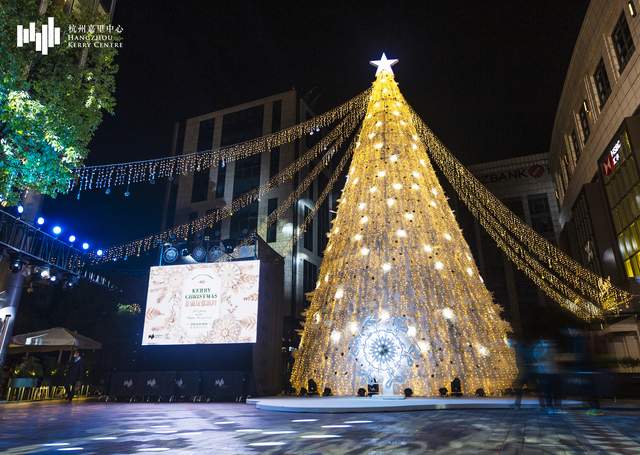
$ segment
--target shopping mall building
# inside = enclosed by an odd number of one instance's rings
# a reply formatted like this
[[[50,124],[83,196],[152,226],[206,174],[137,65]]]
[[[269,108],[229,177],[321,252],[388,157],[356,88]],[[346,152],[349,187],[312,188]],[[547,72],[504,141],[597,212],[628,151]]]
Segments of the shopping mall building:
[[[636,48],[640,42],[640,18],[638,12],[638,0],[591,0],[573,51],[557,110],[550,146],[551,167],[560,213],[560,245],[576,259],[599,274],[611,277],[616,284],[636,294],[640,293],[640,53]],[[640,327],[637,320],[637,302],[621,320],[605,329],[612,352],[616,357],[640,357]]]
[[[640,152],[640,61],[636,46],[640,39],[640,20],[635,0],[593,0],[589,6],[575,46],[557,110],[550,147],[551,167],[560,209],[561,245],[577,259],[598,273],[610,277],[621,286],[632,289],[640,275],[640,176],[638,160]]]

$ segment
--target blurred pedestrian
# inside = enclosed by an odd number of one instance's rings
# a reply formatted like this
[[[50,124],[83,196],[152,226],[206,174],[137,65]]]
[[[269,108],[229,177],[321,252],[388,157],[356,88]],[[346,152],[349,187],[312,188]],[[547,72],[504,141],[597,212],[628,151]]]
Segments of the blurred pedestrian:
[[[521,402],[524,391],[524,389],[529,387],[530,384],[534,383],[536,379],[533,367],[533,362],[531,348],[527,344],[522,341],[516,340],[510,340],[510,344],[515,350],[518,372],[518,376],[514,384],[516,397],[514,405],[516,409],[521,409]]]
[[[548,413],[555,413],[559,411],[561,405],[562,381],[557,363],[557,350],[554,342],[546,339],[541,339],[534,345],[533,350],[534,367],[538,384],[538,390],[541,406],[546,409]]]
[[[603,411],[600,409],[599,390],[599,382],[600,374],[595,366],[592,349],[587,336],[585,332],[578,329],[568,329],[566,332],[570,338],[571,346],[575,359],[573,366],[573,372],[579,387],[579,392],[577,395],[582,396],[584,401],[589,407],[587,415],[604,415]]]

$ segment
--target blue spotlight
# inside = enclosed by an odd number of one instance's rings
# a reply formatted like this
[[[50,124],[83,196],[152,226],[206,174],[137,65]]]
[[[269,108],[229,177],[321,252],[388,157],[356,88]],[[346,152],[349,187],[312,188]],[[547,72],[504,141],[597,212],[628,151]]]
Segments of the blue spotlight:
[[[102,249],[98,249],[96,252],[97,256],[101,256],[103,255],[103,251]]]
[[[62,232],[62,228],[59,226],[57,225],[52,228],[52,232],[56,235],[58,235]]]
[[[83,250],[88,250],[90,245],[88,244],[90,243],[84,242],[82,245]]]
[[[24,212],[24,207],[22,205],[18,205],[17,207],[17,211],[20,215],[21,214]]]
[[[45,220],[42,216],[38,217],[36,221],[38,225],[43,225],[45,221]]]
[[[76,237],[75,235],[71,235],[68,237],[68,241],[71,243],[72,243],[76,241]]]

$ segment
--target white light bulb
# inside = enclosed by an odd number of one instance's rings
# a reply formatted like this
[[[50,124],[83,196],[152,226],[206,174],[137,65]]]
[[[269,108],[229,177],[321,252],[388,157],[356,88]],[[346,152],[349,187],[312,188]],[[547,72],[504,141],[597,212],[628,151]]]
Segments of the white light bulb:
[[[416,141],[418,140],[418,136],[415,134],[413,134],[412,137],[413,140]]]
[[[379,171],[377,175],[379,176],[377,177],[385,177],[386,175],[386,171],[384,170],[380,170],[382,171]]]
[[[388,207],[392,207],[396,202],[396,200],[392,198],[388,198],[386,201]]]
[[[358,323],[355,321],[351,321],[349,324],[349,328],[350,332],[354,335],[357,334],[358,330]]]
[[[407,334],[408,336],[415,337],[417,333],[417,330],[415,326],[408,326]]]
[[[452,310],[451,309],[447,307],[442,310],[443,317],[446,319],[450,320],[454,318],[454,314]]]
[[[374,148],[379,150],[380,149],[384,146],[384,143],[380,142],[375,144],[374,143]]]
[[[416,150],[418,148],[417,144],[413,143],[412,142],[412,146],[413,150]]]
[[[320,281],[317,281],[316,284],[316,289],[317,289],[319,288],[321,284]]]
[[[389,272],[387,271],[391,270],[391,264],[387,263],[384,263],[382,266],[382,268],[384,272]]]
[[[434,187],[431,188],[431,193],[435,196],[439,195],[438,194],[438,192],[436,188]]]
[[[448,233],[446,233],[445,232],[444,237],[447,241],[451,241],[452,240],[452,236]]]
[[[372,133],[368,134],[368,138],[371,139],[377,134],[374,132],[370,132]]]
[[[377,127],[379,127],[383,125],[383,121],[377,121],[375,125]]]
[[[401,183],[395,182],[397,183],[393,183],[392,186],[395,190],[401,190],[403,186],[402,185]]]
[[[399,122],[401,126],[406,126],[407,123],[403,120],[399,120],[401,121]]]
[[[397,110],[396,110],[391,113],[395,116],[400,116],[400,112]]]
[[[418,346],[421,352],[425,353],[429,351],[430,347],[429,343],[428,342],[424,340],[420,340],[418,343]]]
[[[430,206],[434,208],[436,208],[437,207],[437,203],[433,200],[430,201]]]
[[[485,356],[485,357],[489,355],[489,351],[486,347],[482,345],[478,345],[477,348],[480,355]]]
[[[353,181],[353,185],[357,184],[359,182],[359,178],[357,176]]]
[[[434,250],[433,249],[431,245],[427,244],[423,246],[423,248],[425,252],[430,253]]]
[[[392,162],[397,162],[398,160],[398,156],[396,154],[392,154],[391,156],[390,154],[389,160]]]
[[[369,255],[370,251],[369,248],[365,247],[362,247],[360,250],[360,254],[364,256],[365,256]]]
[[[406,238],[407,236],[407,232],[403,229],[398,229],[396,232],[396,236],[402,238]]]
[[[412,171],[412,176],[415,178],[420,178],[421,174],[416,171]]]
[[[414,219],[414,214],[409,212],[406,212],[404,215],[405,219],[409,220],[410,221]]]
[[[314,315],[314,320],[317,324],[318,323],[321,321],[321,316],[319,312],[316,312]]]
[[[436,270],[442,270],[444,268],[444,264],[442,262],[438,261],[436,263],[435,261],[435,266]]]
[[[413,183],[411,186],[411,189],[414,190],[418,190],[420,188],[418,184]]]
[[[473,274],[473,271],[471,267],[467,267],[466,270],[467,274],[470,276],[474,275]]]
[[[341,287],[337,289],[334,297],[336,298],[334,299],[341,299],[344,295],[344,291]]]
[[[353,240],[356,241],[358,241],[362,240],[363,236],[361,234],[357,234],[353,236]]]
[[[358,205],[358,209],[360,210],[364,210],[366,208],[367,204],[363,202],[360,202]]]
[[[377,187],[375,186],[374,186],[370,188],[369,191],[370,193],[374,193],[378,191]]]
[[[362,224],[366,224],[368,221],[368,217],[366,216],[362,216],[360,220],[361,225]]]
[[[327,282],[329,281],[329,277],[330,277],[329,273],[327,273],[324,278],[324,281]]]
[[[389,319],[390,315],[388,311],[383,309],[380,313],[380,317],[379,317],[381,321],[385,321],[385,320]]]
[[[419,161],[421,165],[421,166],[425,167],[426,165],[426,163],[424,159],[420,159]]]
[[[331,339],[334,343],[338,343],[340,341],[341,337],[341,332],[337,330],[333,330],[331,334]]]

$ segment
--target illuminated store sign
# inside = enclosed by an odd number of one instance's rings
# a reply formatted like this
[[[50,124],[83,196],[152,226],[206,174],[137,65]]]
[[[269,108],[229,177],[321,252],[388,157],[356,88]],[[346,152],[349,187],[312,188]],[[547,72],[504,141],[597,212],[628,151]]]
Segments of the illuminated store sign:
[[[602,163],[602,169],[605,176],[608,176],[614,172],[616,167],[619,162],[621,157],[620,152],[622,145],[620,140],[617,140],[606,157],[605,158]]]

